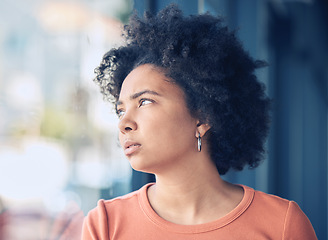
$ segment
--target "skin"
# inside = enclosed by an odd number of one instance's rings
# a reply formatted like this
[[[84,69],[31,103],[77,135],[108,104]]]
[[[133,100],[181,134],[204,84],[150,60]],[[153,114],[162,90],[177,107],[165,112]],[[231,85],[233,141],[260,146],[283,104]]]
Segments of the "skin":
[[[206,133],[211,127],[207,124],[200,124],[199,120],[191,115],[186,105],[184,93],[181,88],[168,79],[161,69],[149,64],[145,64],[134,69],[123,82],[117,106],[117,111],[120,119],[119,124],[119,140],[132,167],[136,170],[156,174],[156,184],[148,188],[148,199],[155,212],[164,219],[174,223],[191,225],[209,222],[224,216],[236,207],[243,197],[243,191],[241,187],[223,181],[217,171],[208,151]],[[202,152],[197,151],[197,138],[199,134],[202,138]]]

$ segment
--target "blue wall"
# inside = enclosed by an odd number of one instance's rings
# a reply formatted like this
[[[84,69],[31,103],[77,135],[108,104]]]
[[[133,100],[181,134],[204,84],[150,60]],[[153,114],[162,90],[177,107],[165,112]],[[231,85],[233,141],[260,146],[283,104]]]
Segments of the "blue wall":
[[[186,14],[194,14],[206,11],[224,16],[230,28],[238,30],[238,34],[245,47],[255,59],[265,59],[271,66],[258,72],[258,76],[268,87],[268,93],[273,99],[272,129],[267,144],[268,153],[267,158],[260,167],[255,170],[246,169],[241,172],[231,172],[224,177],[229,181],[248,185],[256,189],[275,194],[288,199],[296,201],[311,220],[319,239],[328,239],[327,234],[327,114],[328,100],[327,89],[328,69],[328,5],[328,1],[306,1],[224,0],[178,0],[174,1],[164,0],[135,0],[135,9],[141,13],[146,9],[155,13],[171,2],[177,3]],[[135,174],[135,188],[152,178],[151,176]]]

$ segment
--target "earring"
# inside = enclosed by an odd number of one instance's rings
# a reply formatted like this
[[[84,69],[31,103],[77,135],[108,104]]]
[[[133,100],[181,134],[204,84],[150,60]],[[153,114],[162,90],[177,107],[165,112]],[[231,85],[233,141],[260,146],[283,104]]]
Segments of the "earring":
[[[199,132],[198,141],[198,152],[201,152],[201,139],[200,134]]]

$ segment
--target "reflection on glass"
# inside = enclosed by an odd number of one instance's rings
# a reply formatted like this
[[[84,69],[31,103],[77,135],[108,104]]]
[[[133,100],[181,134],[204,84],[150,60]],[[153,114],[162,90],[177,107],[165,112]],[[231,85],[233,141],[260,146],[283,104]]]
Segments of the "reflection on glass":
[[[102,99],[93,81],[93,69],[98,65],[103,53],[110,48],[123,44],[121,37],[121,28],[131,11],[131,0],[111,1],[96,0],[92,1],[82,0],[76,1],[4,0],[0,2],[0,239],[57,239],[61,236],[77,240],[84,215],[95,206],[98,198],[110,198],[130,191],[131,170],[118,146],[116,128],[117,120],[112,111],[112,107]]]

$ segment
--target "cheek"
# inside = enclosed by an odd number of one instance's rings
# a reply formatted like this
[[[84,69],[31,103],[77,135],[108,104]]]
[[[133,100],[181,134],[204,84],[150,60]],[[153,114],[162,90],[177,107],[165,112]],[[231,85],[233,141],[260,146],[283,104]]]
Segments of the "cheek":
[[[145,122],[144,127],[147,128],[147,131],[142,131],[145,137],[150,139],[151,145],[161,146],[161,150],[166,151],[164,150],[174,149],[178,150],[178,148],[192,146],[195,140],[195,129],[196,124],[194,120],[187,116],[180,114],[176,114],[180,112],[175,112],[175,115],[167,114],[156,117],[151,118],[150,121]]]

